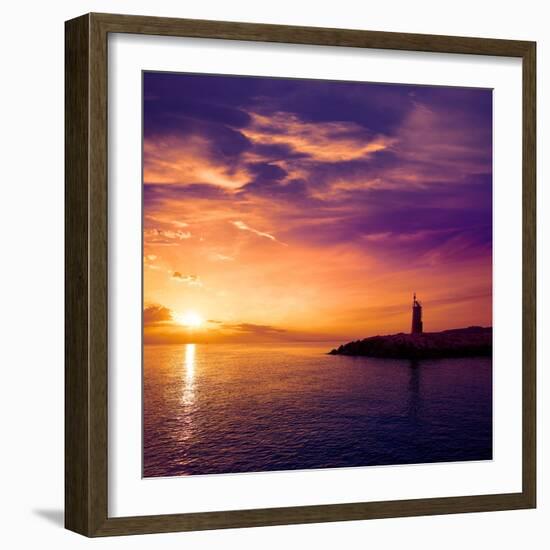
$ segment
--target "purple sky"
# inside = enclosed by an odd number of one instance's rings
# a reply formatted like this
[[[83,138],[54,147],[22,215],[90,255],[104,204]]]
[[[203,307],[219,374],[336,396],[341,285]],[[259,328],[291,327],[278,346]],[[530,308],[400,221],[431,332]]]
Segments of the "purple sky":
[[[211,299],[192,293],[224,292],[218,264],[242,274],[251,273],[270,258],[297,275],[291,282],[275,269],[263,275],[262,282],[266,287],[255,303],[241,311],[228,301],[225,307],[234,322],[278,326],[305,327],[305,319],[297,319],[290,313],[279,312],[273,319],[253,313],[270,297],[270,289],[284,287],[295,293],[312,285],[322,295],[339,286],[338,300],[349,314],[350,323],[372,316],[385,319],[387,330],[399,330],[408,314],[409,294],[416,289],[433,313],[431,328],[438,329],[465,324],[491,324],[492,176],[492,90],[310,80],[153,73],[144,73],[144,173],[145,253],[160,259],[161,272],[177,272],[188,282],[186,303],[211,311]],[[146,274],[146,302],[171,308],[183,307],[170,289],[172,281],[162,280],[153,268],[150,277]],[[315,269],[315,258],[343,263],[341,273]],[[349,327],[345,320],[317,324],[316,330],[334,333],[336,326]],[[339,316],[311,307],[308,315]],[[376,331],[376,322],[364,320],[364,331]],[[254,285],[253,275],[243,277]],[[308,265],[299,265],[300,255]],[[370,287],[361,295],[360,286]]]

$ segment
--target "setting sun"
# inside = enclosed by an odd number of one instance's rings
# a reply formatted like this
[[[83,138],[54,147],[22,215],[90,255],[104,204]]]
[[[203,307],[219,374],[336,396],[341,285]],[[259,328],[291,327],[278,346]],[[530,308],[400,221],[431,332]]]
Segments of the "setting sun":
[[[198,328],[203,324],[203,320],[201,316],[197,313],[193,311],[188,311],[183,314],[178,315],[175,317],[178,323],[189,328]]]

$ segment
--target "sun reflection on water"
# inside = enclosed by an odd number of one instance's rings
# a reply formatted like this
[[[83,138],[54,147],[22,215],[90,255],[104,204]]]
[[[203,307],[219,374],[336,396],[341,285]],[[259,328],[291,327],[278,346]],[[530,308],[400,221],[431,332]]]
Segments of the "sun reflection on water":
[[[195,399],[194,379],[195,373],[195,356],[196,348],[195,344],[186,344],[185,347],[184,371],[183,392],[182,400],[185,405],[192,405]]]

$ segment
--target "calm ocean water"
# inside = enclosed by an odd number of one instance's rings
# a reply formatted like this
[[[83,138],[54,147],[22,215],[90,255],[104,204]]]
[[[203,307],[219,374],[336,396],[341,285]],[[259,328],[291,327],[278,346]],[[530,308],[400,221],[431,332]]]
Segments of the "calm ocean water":
[[[175,346],[146,346],[144,352],[144,477],[267,471],[473,460],[492,459],[492,371],[490,358],[475,358],[411,361],[325,355],[332,345],[253,346],[188,344]]]

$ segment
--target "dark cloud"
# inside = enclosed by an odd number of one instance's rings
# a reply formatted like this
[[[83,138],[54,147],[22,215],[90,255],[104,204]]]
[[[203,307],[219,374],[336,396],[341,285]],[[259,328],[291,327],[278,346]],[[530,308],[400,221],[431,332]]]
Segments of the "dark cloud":
[[[261,90],[264,85],[264,79],[260,78],[224,75],[214,75],[183,73],[173,73],[145,72],[143,81],[144,91],[144,96],[152,100],[161,99],[165,101],[172,99],[179,102],[205,102],[222,105],[228,108],[241,108],[249,104],[253,98],[261,94]]]
[[[286,330],[271,326],[267,325],[263,325],[247,323],[238,323],[234,324],[228,323],[221,324],[221,328],[224,329],[252,335],[269,335],[286,333]]]
[[[447,259],[460,259],[469,255],[489,252],[492,242],[491,181],[479,182],[464,184],[458,188],[436,183],[421,189],[411,189],[397,193],[389,189],[373,189],[343,194],[333,206],[317,212],[318,223],[302,224],[296,219],[296,234],[291,236],[287,233],[284,238],[288,241],[295,239],[323,246],[341,243],[355,242],[365,249],[382,257],[394,257],[400,261],[411,258],[421,260],[424,254],[460,237],[464,246],[461,255],[447,255]],[[304,222],[307,215],[304,211]]]
[[[143,325],[148,326],[155,325],[160,323],[172,321],[172,314],[171,310],[161,305],[157,304],[153,304],[145,307],[143,311]]]
[[[288,175],[287,171],[277,165],[266,162],[248,163],[247,168],[253,177],[252,181],[243,188],[243,192],[261,193],[283,193],[288,190],[295,191],[295,186],[288,187],[284,181]]]
[[[144,105],[146,123],[145,127],[146,133],[152,132],[159,127],[158,123],[170,124],[171,119],[176,123],[172,126],[177,129],[177,123],[185,120],[194,121],[212,122],[234,128],[245,127],[250,121],[250,117],[245,111],[217,104],[190,98],[181,101],[181,97],[168,94],[164,94],[145,100]]]
[[[276,161],[294,159],[300,159],[307,158],[308,154],[294,150],[290,147],[282,143],[274,144],[253,143],[252,146],[251,152],[258,156],[270,159],[271,162]]]
[[[370,83],[367,87],[364,82],[344,82],[311,80],[309,81],[296,81],[293,89],[287,95],[272,95],[270,106],[286,111],[299,113],[304,120],[310,122],[325,122],[342,121],[353,122],[362,126],[370,131],[378,133],[385,133],[393,131],[404,118],[413,105],[413,101],[407,92],[417,88],[413,86],[400,86]],[[273,88],[277,88],[276,84],[272,84]]]
[[[247,165],[247,167],[251,173],[255,176],[257,180],[267,181],[271,182],[275,181],[279,181],[283,179],[287,176],[287,172],[279,166],[265,162],[259,162],[253,163]]]
[[[277,180],[273,180],[258,178],[243,187],[240,194],[244,197],[250,194],[256,196],[268,197],[274,200],[285,202],[292,201],[303,206],[313,206],[321,202],[309,196],[307,183],[302,179],[290,179],[282,183]]]

